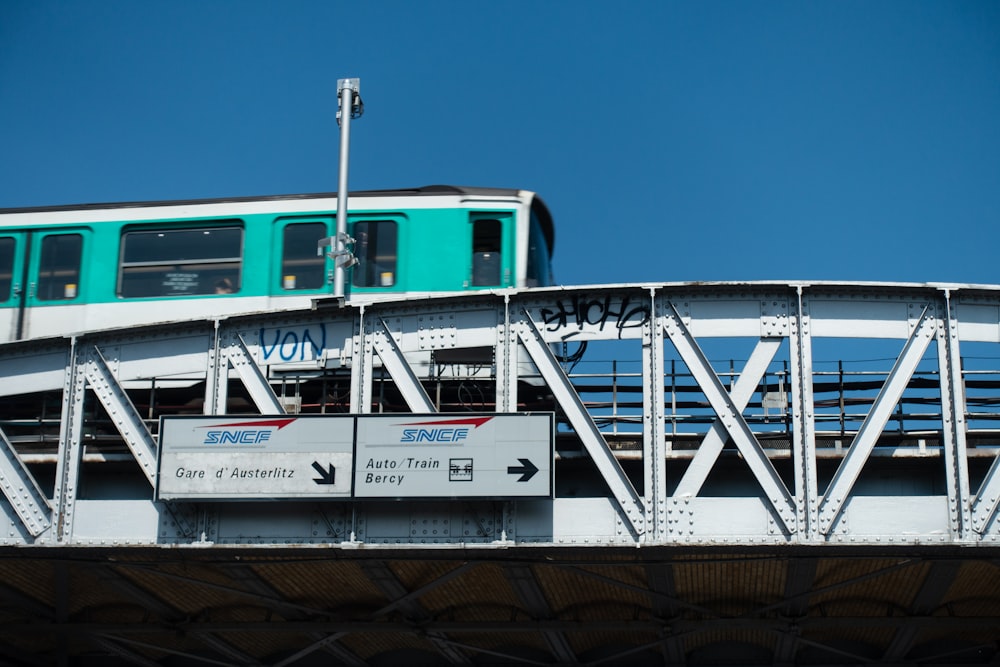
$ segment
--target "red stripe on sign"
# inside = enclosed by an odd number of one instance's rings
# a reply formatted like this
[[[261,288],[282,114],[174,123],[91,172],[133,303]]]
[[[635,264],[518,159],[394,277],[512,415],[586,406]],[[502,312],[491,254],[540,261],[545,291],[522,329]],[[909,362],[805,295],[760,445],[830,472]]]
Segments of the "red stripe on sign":
[[[287,419],[280,419],[256,421],[240,422],[222,424],[218,424],[203,426],[197,428],[215,428],[238,427],[260,427],[273,426],[280,430],[282,428],[288,425],[298,418],[289,418]]]
[[[494,418],[492,417],[479,417],[477,418],[465,418],[441,420],[435,420],[403,423],[398,425],[417,425],[421,426],[432,425],[473,425],[475,429]]]

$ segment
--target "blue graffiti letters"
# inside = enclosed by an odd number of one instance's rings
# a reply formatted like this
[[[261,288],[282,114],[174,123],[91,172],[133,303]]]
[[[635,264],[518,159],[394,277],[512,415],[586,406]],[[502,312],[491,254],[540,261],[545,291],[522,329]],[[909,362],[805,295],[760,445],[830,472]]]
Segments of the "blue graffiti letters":
[[[320,358],[327,343],[327,335],[326,326],[322,323],[314,325],[295,327],[267,329],[261,328],[259,334],[262,361],[270,363],[314,360]]]

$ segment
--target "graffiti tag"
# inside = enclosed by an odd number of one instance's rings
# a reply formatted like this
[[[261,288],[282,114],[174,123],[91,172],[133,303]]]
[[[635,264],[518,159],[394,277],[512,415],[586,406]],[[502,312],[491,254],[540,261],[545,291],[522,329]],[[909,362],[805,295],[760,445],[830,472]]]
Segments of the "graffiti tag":
[[[273,363],[299,361],[310,361],[320,358],[326,346],[327,340],[326,326],[322,323],[313,325],[289,328],[260,329],[259,334],[261,361]]]
[[[542,307],[539,312],[543,323],[547,330],[553,332],[574,325],[579,328],[596,327],[602,331],[608,326],[615,327],[620,337],[624,329],[640,327],[647,323],[650,317],[650,310],[647,304],[627,296],[619,300],[609,295],[602,297],[590,297],[583,295],[566,300],[560,299],[556,301],[553,307]]]

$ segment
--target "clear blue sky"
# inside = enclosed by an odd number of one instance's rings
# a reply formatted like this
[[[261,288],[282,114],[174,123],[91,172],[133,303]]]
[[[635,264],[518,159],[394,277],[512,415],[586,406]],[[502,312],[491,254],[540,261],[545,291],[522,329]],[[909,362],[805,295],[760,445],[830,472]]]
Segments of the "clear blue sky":
[[[336,79],[359,76],[367,113],[352,125],[351,189],[380,189],[440,183],[526,188],[540,192],[556,216],[556,279],[565,284],[647,281],[798,279],[1000,283],[1000,2],[763,2],[496,2],[476,1],[386,2],[150,0],[0,0],[0,207],[333,191],[337,184]]]

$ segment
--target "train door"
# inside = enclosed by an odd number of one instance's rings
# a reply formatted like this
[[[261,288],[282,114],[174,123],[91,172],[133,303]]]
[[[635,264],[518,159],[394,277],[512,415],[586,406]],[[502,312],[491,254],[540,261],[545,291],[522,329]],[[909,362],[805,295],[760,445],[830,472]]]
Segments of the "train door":
[[[318,242],[335,232],[334,216],[314,216],[310,217],[281,218],[276,221],[272,248],[278,249],[273,260],[272,275],[276,276],[269,291],[273,294],[288,296],[296,294],[329,292],[332,287],[332,264],[323,253],[318,253]]]
[[[500,213],[475,213],[470,217],[471,235],[471,274],[469,285],[473,287],[504,287],[512,285],[512,246],[510,240],[512,221],[510,214]]]
[[[27,270],[27,289],[24,298],[20,330],[23,337],[68,334],[84,329],[85,323],[84,259],[85,241],[88,231],[84,229],[61,229],[57,231],[45,231],[33,232],[26,246],[30,249]]]
[[[358,292],[381,291],[419,291],[425,288],[419,283],[414,287],[413,276],[405,276],[409,280],[402,279],[400,262],[401,234],[400,216],[393,219],[383,219],[356,219],[350,227],[350,235],[355,239],[354,254],[357,263],[351,271],[351,284]]]
[[[23,314],[26,290],[24,290],[26,249],[30,234],[25,232],[0,234],[0,341],[16,340],[21,337],[20,332]]]

